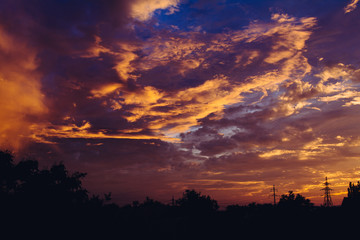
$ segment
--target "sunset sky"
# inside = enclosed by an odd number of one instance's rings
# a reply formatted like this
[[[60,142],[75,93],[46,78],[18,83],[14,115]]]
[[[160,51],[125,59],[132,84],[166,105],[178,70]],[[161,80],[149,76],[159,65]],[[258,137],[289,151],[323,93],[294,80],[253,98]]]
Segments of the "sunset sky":
[[[276,185],[279,196],[290,190],[300,193],[318,205],[323,201],[321,188],[326,176],[331,184],[334,205],[340,204],[347,191],[349,181],[360,181],[360,0],[135,0],[131,1],[71,0],[1,0],[0,5],[0,149],[11,149],[19,159],[25,157],[38,159],[44,168],[61,161],[72,171],[88,172],[83,184],[93,194],[112,192],[113,200],[121,205],[149,197],[167,203],[173,195],[177,199],[185,189],[195,189],[213,197],[223,206],[230,204],[271,203],[271,186]]]

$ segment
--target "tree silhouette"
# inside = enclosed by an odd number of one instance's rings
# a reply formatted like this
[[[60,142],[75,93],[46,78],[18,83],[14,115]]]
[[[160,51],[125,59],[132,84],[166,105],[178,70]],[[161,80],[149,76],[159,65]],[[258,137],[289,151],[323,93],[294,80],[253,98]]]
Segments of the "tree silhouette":
[[[131,204],[121,207],[115,204],[110,204],[111,194],[105,194],[103,199],[98,195],[89,196],[88,192],[82,185],[82,181],[86,174],[79,172],[70,173],[63,163],[55,164],[48,169],[39,169],[38,161],[27,159],[15,163],[13,155],[8,151],[0,151],[0,227],[2,231],[0,238],[6,229],[10,234],[36,232],[36,234],[47,233],[49,239],[56,235],[65,238],[99,238],[146,239],[232,239],[248,235],[255,239],[260,237],[263,232],[267,233],[277,227],[293,232],[302,232],[307,236],[328,226],[328,222],[322,220],[332,218],[332,225],[346,230],[353,215],[353,208],[342,208],[336,207],[328,208],[314,207],[310,200],[299,194],[295,194],[291,191],[281,196],[277,208],[270,204],[261,204],[253,203],[243,206],[236,205],[228,206],[225,211],[217,211],[219,207],[217,201],[208,196],[194,190],[186,190],[174,204],[167,205],[148,197],[142,202],[135,201]],[[344,206],[360,206],[360,182],[356,184],[350,183],[348,190],[348,197],[344,198]]]
[[[82,179],[87,175],[84,173],[76,172],[72,174],[69,173],[63,163],[55,164],[49,169],[39,170],[37,161],[33,160],[24,160],[14,164],[14,156],[8,151],[0,151],[0,188],[1,202],[3,206],[17,203],[22,206],[27,205],[44,208],[52,205],[58,208],[83,203],[88,200],[88,191],[82,187]]]
[[[210,196],[202,195],[201,196],[201,192],[197,192],[194,190],[186,190],[183,194],[182,198],[176,200],[176,204],[181,208],[187,212],[190,213],[210,213],[216,211],[219,207],[217,201],[213,199],[212,200]]]
[[[355,184],[351,182],[349,182],[348,192],[348,196],[343,198],[342,206],[348,207],[349,206],[353,207],[360,208],[360,183],[358,180],[357,184]]]
[[[308,208],[313,206],[313,202],[312,204],[309,199],[307,199],[301,195],[299,194],[294,195],[293,191],[289,191],[288,194],[283,194],[280,199],[278,205],[279,207],[294,208],[302,208],[306,207]]]
[[[6,229],[14,233],[22,233],[18,229],[34,232],[41,226],[43,232],[47,231],[53,233],[60,234],[58,230],[63,229],[64,234],[75,232],[83,237],[90,236],[94,233],[104,231],[112,222],[116,223],[118,207],[112,204],[103,203],[111,199],[111,194],[105,194],[105,199],[95,196],[89,198],[87,190],[82,185],[82,180],[87,174],[79,172],[69,173],[63,163],[55,164],[49,169],[44,169],[40,170],[38,162],[34,160],[23,160],[17,163],[14,162],[14,156],[8,151],[0,151],[0,226],[2,230]],[[85,233],[83,229],[87,229]]]
[[[16,182],[15,171],[13,163],[13,155],[8,151],[0,151],[0,194],[4,196],[9,194],[14,193],[14,192],[16,188]]]

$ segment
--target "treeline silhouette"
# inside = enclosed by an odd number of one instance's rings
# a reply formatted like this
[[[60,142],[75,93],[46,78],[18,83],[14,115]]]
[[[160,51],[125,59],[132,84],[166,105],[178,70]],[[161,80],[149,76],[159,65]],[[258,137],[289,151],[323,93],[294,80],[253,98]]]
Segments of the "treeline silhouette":
[[[24,236],[29,239],[38,238],[56,239],[60,238],[68,239],[176,239],[255,239],[285,236],[290,233],[289,237],[304,238],[310,236],[333,236],[338,233],[343,236],[357,228],[357,217],[360,212],[360,183],[355,184],[349,183],[348,195],[344,200],[342,206],[332,207],[316,207],[311,201],[300,194],[295,194],[291,191],[286,194],[282,195],[277,205],[252,203],[246,206],[234,205],[227,206],[226,210],[220,211],[217,201],[194,190],[186,190],[180,198],[174,199],[171,204],[165,204],[147,197],[143,202],[136,201],[121,207],[111,202],[111,194],[105,194],[104,197],[90,196],[88,191],[82,185],[82,180],[87,174],[78,172],[70,173],[62,163],[55,164],[49,169],[39,169],[37,160],[25,160],[15,163],[13,155],[7,151],[0,151],[0,238],[10,235],[12,240]]]

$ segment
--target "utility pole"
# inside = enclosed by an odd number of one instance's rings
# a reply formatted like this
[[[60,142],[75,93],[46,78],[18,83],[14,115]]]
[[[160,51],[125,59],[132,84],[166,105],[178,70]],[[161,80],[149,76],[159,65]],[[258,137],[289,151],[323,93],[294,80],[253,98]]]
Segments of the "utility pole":
[[[274,184],[273,187],[271,190],[273,198],[273,203],[275,207],[276,204],[276,195],[277,197],[276,193],[277,191]]]
[[[172,206],[175,206],[175,201],[174,196],[172,196],[171,203]]]
[[[324,190],[324,201],[323,206],[328,207],[334,206],[333,205],[330,192],[333,190],[328,186],[330,185],[327,180],[327,177],[325,177],[325,184],[324,182],[325,187],[322,189],[320,190]]]

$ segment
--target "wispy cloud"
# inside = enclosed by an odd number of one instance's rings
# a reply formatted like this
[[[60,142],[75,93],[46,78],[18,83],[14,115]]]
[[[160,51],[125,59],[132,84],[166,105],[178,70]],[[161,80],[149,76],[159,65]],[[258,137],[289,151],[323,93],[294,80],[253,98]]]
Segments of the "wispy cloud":
[[[352,0],[344,9],[345,14],[349,13],[353,11],[357,8],[357,3],[360,1],[358,0]]]
[[[138,86],[136,91],[128,91],[125,86],[118,83],[108,84],[92,90],[93,97],[99,97],[106,96],[117,91],[115,97],[120,96],[120,100],[112,99],[112,109],[124,109],[123,106],[129,105],[128,111],[130,115],[125,117],[128,121],[133,122],[146,118],[148,123],[147,128],[157,132],[162,132],[169,135],[179,134],[199,124],[199,120],[212,114],[214,118],[220,118],[225,107],[242,101],[241,94],[255,90],[266,91],[275,91],[281,82],[290,78],[300,78],[310,71],[310,67],[303,55],[302,51],[316,21],[314,18],[302,19],[291,18],[286,15],[275,14],[273,18],[274,22],[270,24],[254,23],[243,31],[232,32],[227,35],[227,41],[221,34],[215,34],[211,41],[203,41],[200,33],[189,33],[192,38],[184,34],[166,39],[150,39],[144,43],[143,57],[134,62],[127,62],[128,67],[120,67],[120,69],[130,69],[142,75],[142,71],[149,71],[158,67],[165,66],[171,66],[180,62],[178,75],[183,76],[185,69],[189,70],[199,68],[203,71],[220,63],[211,61],[214,54],[223,54],[223,48],[227,48],[228,54],[233,54],[238,52],[235,46],[241,43],[249,43],[262,42],[264,37],[273,38],[274,44],[270,51],[259,57],[260,50],[253,50],[246,61],[246,65],[258,58],[269,64],[273,64],[282,61],[276,69],[268,71],[261,75],[248,76],[243,79],[236,79],[232,76],[219,75],[210,80],[204,79],[198,79],[203,83],[195,87],[191,87],[184,90],[167,92],[151,86]],[[223,67],[236,69],[240,60],[236,60]],[[284,50],[289,54],[283,55]],[[219,43],[223,45],[220,49]]]

